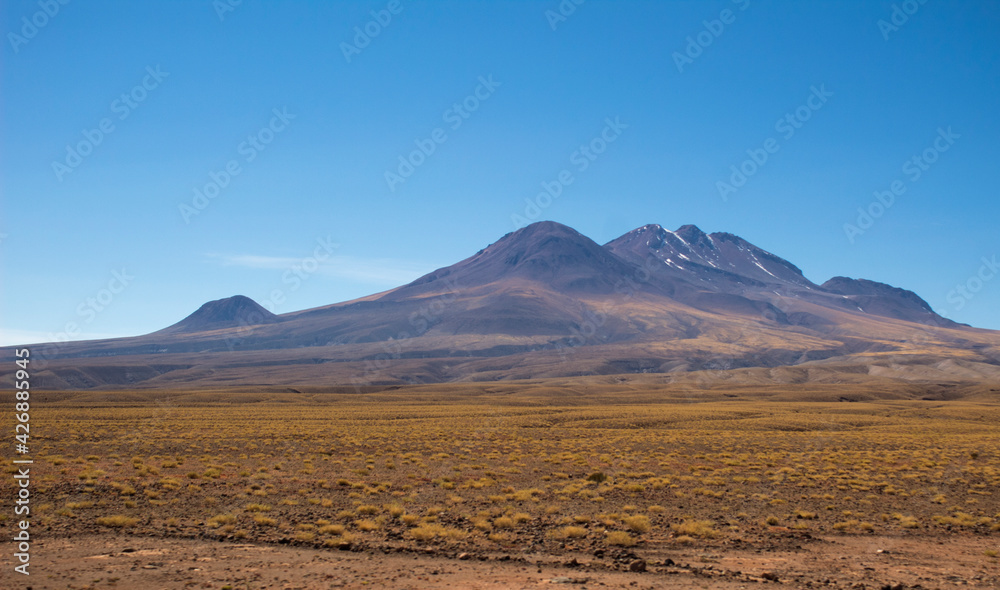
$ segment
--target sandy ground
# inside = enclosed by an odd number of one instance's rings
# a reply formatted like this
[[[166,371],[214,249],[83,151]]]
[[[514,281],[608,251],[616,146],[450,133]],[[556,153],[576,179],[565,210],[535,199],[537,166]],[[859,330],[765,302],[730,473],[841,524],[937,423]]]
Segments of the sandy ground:
[[[998,543],[995,535],[908,539],[870,536],[817,538],[789,546],[651,551],[613,555],[566,555],[558,557],[527,554],[442,555],[421,553],[373,553],[185,539],[170,539],[117,535],[99,535],[67,539],[46,539],[34,544],[30,578],[11,573],[14,564],[9,553],[3,556],[2,587],[34,590],[71,588],[172,589],[203,588],[237,590],[355,588],[458,588],[481,589],[566,587],[571,588],[758,588],[761,584],[795,588],[1000,588],[1000,562],[983,554]]]

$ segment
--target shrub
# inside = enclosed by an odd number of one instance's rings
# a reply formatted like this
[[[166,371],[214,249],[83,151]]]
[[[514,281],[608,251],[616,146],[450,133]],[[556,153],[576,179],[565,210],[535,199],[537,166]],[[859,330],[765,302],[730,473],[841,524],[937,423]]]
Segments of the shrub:
[[[419,541],[429,541],[439,537],[451,540],[458,540],[463,538],[467,535],[464,531],[448,528],[435,523],[426,523],[409,530],[408,533],[411,537]]]
[[[408,526],[412,526],[416,524],[420,519],[419,515],[409,514],[405,514],[399,518],[404,524]]]
[[[606,539],[607,544],[614,546],[630,547],[636,544],[636,539],[627,533],[620,531],[609,532]]]
[[[488,520],[482,519],[473,520],[473,525],[475,529],[486,532],[492,530],[492,525]]]
[[[355,537],[349,533],[344,532],[341,536],[327,539],[324,543],[324,546],[329,547],[336,547],[354,542]]]
[[[374,531],[379,529],[380,527],[377,523],[371,520],[366,519],[362,520],[354,521],[354,526],[360,530],[366,532]]]
[[[651,528],[651,524],[649,518],[644,515],[635,515],[624,519],[624,524],[635,533],[647,533]]]
[[[397,504],[392,504],[387,506],[387,510],[391,517],[397,518],[401,516],[405,513],[405,509],[401,505]]]
[[[705,538],[714,538],[720,535],[713,527],[714,522],[707,520],[686,520],[682,523],[671,527],[677,536],[685,536]]]
[[[855,530],[870,531],[874,530],[874,526],[870,523],[866,522],[861,522],[855,519],[850,519],[846,521],[834,523],[833,528],[838,531],[846,531]]]
[[[235,516],[227,514],[222,514],[211,517],[206,523],[209,527],[216,528],[222,525],[232,524],[237,520]]]
[[[566,526],[556,532],[555,537],[565,539],[583,538],[587,536],[588,532],[586,528],[575,526]]]
[[[138,518],[131,517],[123,515],[112,515],[114,516],[100,517],[97,520],[97,524],[101,526],[116,528],[124,528],[133,526],[139,522]]]

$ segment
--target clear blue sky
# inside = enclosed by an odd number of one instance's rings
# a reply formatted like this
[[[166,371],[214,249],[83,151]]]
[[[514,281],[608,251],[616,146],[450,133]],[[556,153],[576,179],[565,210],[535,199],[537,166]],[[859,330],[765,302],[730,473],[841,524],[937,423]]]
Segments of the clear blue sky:
[[[69,2],[50,17],[36,0],[3,2],[0,86],[0,298],[0,343],[48,340],[74,321],[80,337],[142,334],[175,323],[206,301],[240,293],[267,302],[280,314],[382,291],[466,257],[515,228],[512,214],[525,215],[526,202],[567,169],[574,181],[532,218],[564,222],[601,243],[646,223],[732,232],[797,264],[816,283],[837,275],[874,279],[914,290],[939,311],[958,321],[1000,330],[1000,279],[975,279],[984,263],[999,254],[997,164],[1000,159],[1000,5],[996,2],[912,2],[894,16],[892,2],[641,2],[588,0],[560,20],[558,2],[256,2],[247,0],[221,13],[224,1]],[[896,181],[904,190],[852,243],[844,228]],[[722,198],[718,182],[730,182],[731,167],[776,148],[740,188]],[[402,182],[386,182],[418,140],[435,148]],[[577,149],[602,135],[615,140],[583,168]],[[214,172],[224,187],[196,208],[195,189],[204,190]],[[295,275],[288,270],[316,253],[324,259]],[[348,50],[365,26],[377,35]],[[925,155],[935,161],[918,166],[907,160]],[[463,101],[471,108],[458,116],[452,106]],[[778,121],[797,112],[796,128]],[[606,119],[628,127],[605,131]],[[232,166],[228,184],[218,173]]]

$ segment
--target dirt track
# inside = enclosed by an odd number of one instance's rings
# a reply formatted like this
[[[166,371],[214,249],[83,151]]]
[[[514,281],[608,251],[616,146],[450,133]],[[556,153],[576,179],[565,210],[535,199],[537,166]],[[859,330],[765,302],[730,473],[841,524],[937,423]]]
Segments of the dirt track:
[[[637,549],[635,557],[646,560],[646,572],[629,572],[630,566],[640,568],[633,557],[579,555],[554,558],[530,554],[478,555],[463,559],[424,554],[384,554],[181,539],[105,535],[40,541],[34,546],[31,580],[5,577],[4,587],[42,589],[135,588],[171,590],[188,588],[277,589],[367,588],[471,588],[480,589],[558,587],[593,588],[752,588],[764,584],[796,588],[948,588],[953,587],[1000,588],[1000,564],[984,557],[982,552],[996,545],[994,536],[952,536],[938,540],[859,536],[818,539],[786,548],[763,548],[674,551],[654,556]],[[10,555],[3,555],[3,571],[10,572],[13,566]]]

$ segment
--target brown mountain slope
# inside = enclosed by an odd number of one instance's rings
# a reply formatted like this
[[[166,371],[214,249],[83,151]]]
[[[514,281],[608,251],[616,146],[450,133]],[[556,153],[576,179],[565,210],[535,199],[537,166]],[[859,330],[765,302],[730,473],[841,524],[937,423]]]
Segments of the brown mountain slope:
[[[967,363],[922,372],[926,375],[990,376],[990,366],[1000,366],[1000,338],[996,332],[974,329],[939,318],[916,294],[877,283],[838,278],[819,286],[806,279],[796,266],[731,234],[705,234],[692,225],[670,232],[654,225],[641,227],[602,247],[567,226],[544,221],[509,234],[469,258],[393,290],[348,302],[273,317],[245,296],[211,302],[172,327],[144,336],[33,347],[38,388],[160,387],[243,384],[351,385],[518,379],[559,376],[732,370],[756,367],[768,369],[826,361],[837,367],[832,373],[856,374],[877,371],[903,378],[900,367],[937,367],[947,359]]]

